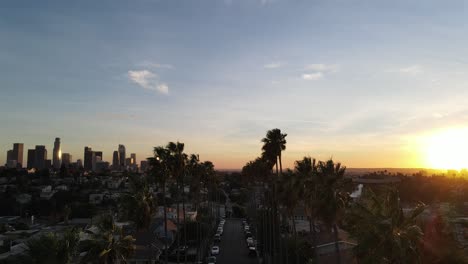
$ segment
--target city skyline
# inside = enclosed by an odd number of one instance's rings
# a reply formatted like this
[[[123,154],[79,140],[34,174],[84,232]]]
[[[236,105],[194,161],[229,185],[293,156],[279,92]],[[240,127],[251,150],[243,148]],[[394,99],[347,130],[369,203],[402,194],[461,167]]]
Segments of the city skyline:
[[[440,157],[427,151],[442,152],[441,142],[428,144],[441,133],[467,136],[468,118],[468,65],[464,58],[468,55],[467,21],[463,1],[411,1],[337,3],[333,1],[242,0],[236,1],[133,1],[83,1],[73,4],[56,1],[25,2],[7,0],[0,3],[0,77],[2,81],[0,103],[2,129],[0,133],[0,160],[6,160],[6,153],[14,142],[24,142],[26,151],[36,145],[46,145],[51,156],[54,136],[60,137],[62,152],[70,153],[74,159],[81,157],[85,145],[104,152],[104,160],[111,161],[115,146],[122,143],[140,159],[151,156],[153,147],[176,141],[184,142],[188,153],[198,153],[205,160],[212,160],[217,169],[238,169],[261,153],[258,144],[268,129],[279,128],[288,134],[288,145],[284,155],[284,167],[292,167],[294,161],[306,155],[324,160],[332,157],[350,167],[467,167],[467,161],[437,163]]]

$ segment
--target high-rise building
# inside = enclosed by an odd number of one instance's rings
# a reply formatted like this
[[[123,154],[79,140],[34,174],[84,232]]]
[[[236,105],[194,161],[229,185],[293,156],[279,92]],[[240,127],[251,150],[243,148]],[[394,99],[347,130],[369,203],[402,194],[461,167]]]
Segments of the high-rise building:
[[[8,164],[10,160],[13,160],[13,150],[8,150],[7,153],[7,158],[5,164]]]
[[[125,164],[127,165],[125,166],[131,166],[131,158],[126,158]]]
[[[83,163],[81,159],[78,159],[76,163],[76,168],[79,169],[83,167]]]
[[[60,143],[60,138],[55,138],[54,144],[52,161],[54,169],[58,170],[60,167],[61,150]]]
[[[96,163],[102,161],[102,151],[93,151],[92,154],[92,170],[95,171],[96,171]]]
[[[72,156],[68,153],[62,153],[61,160],[61,164],[67,167],[69,167],[72,161]]]
[[[27,169],[30,169],[35,168],[35,149],[30,149],[28,150],[27,159]]]
[[[119,145],[118,149],[119,155],[119,157],[120,161],[119,159],[121,169],[124,169],[126,165],[126,161],[125,146],[123,145]]]
[[[112,166],[114,170],[119,170],[119,153],[118,151],[114,151],[113,154]]]
[[[86,146],[84,149],[84,169],[88,171],[91,171],[92,169],[92,158],[93,152],[91,148]]]
[[[24,144],[22,143],[14,143],[13,146],[13,160],[16,160],[17,164],[17,165],[22,167],[23,163],[23,150]]]
[[[47,151],[44,145],[37,145],[35,148],[35,162],[34,167],[39,170],[42,169],[47,168],[46,164],[47,156]]]
[[[147,169],[148,163],[149,162],[145,160],[141,160],[140,165],[140,172],[145,172]]]
[[[131,153],[130,158],[131,156],[131,164],[129,165],[136,165],[136,154],[135,153]]]

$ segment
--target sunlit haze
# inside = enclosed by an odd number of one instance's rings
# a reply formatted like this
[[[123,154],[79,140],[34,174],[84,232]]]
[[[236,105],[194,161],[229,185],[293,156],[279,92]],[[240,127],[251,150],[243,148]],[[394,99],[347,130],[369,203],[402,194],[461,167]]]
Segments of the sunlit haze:
[[[466,155],[468,148],[468,63],[468,23],[464,1],[382,1],[344,1],[230,0],[184,1],[180,0],[32,1],[2,0],[0,6],[0,164],[5,163],[7,151],[17,142],[24,143],[25,152],[37,145],[46,145],[50,159],[55,137],[61,138],[61,152],[72,154],[73,160],[82,159],[85,145],[103,152],[103,160],[112,161],[112,152],[122,143],[129,153],[136,153],[138,162],[152,154],[152,148],[173,141],[185,142],[186,153],[199,153],[202,160],[212,160],[217,169],[237,169],[261,154],[261,140],[269,129],[278,128],[287,135],[287,148],[283,155],[285,167],[306,155],[321,159],[332,158],[350,167],[426,167],[459,169],[468,166]]]

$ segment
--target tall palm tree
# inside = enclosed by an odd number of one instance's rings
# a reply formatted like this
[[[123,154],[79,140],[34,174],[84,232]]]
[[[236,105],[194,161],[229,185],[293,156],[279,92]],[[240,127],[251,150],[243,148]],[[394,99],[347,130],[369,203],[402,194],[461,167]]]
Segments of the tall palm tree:
[[[382,263],[420,263],[420,257],[419,246],[423,236],[423,232],[416,223],[416,218],[422,213],[425,208],[424,204],[418,204],[412,212],[406,215],[404,214],[400,203],[398,191],[395,189],[389,189],[383,196],[378,196],[370,190],[363,193],[359,202],[354,205],[349,211],[347,218],[349,222],[351,236],[359,243],[355,246],[354,251],[356,257],[360,263],[374,263],[377,259]]]
[[[180,230],[180,210],[179,206],[180,202],[181,187],[183,190],[183,181],[185,166],[186,155],[183,153],[184,149],[184,143],[176,142],[169,142],[166,147],[169,151],[170,157],[170,168],[172,176],[176,179],[177,192],[176,199],[177,203],[176,207],[177,213],[177,219],[176,219],[178,230]],[[180,249],[180,233],[178,232],[177,241],[177,245]],[[177,263],[180,263],[180,254],[178,249],[177,252]]]
[[[271,252],[276,253],[276,240],[280,243],[279,245],[280,249],[280,260],[282,263],[283,259],[282,253],[283,249],[281,245],[281,239],[280,231],[277,227],[279,226],[279,219],[277,206],[276,187],[276,179],[277,181],[281,172],[282,174],[282,151],[286,149],[286,138],[287,134],[282,134],[280,129],[277,128],[267,131],[266,137],[261,140],[263,142],[262,151],[262,155],[265,159],[270,160],[274,165],[275,163],[277,178],[272,182],[273,188],[273,214],[274,232],[273,237],[276,239],[273,239],[273,246],[274,250]],[[271,259],[275,260],[275,256]],[[277,170],[279,165],[279,171]]]
[[[168,163],[170,156],[169,150],[163,147],[155,147],[153,151],[154,157],[148,159],[150,166],[150,172],[151,174],[159,184],[162,189],[163,194],[164,226],[164,237],[165,235],[164,241],[165,251],[164,249],[165,255],[165,263],[168,263],[168,243],[167,245],[168,240],[167,219],[167,207],[166,190],[167,182],[170,178],[170,172],[169,168]]]
[[[130,187],[130,193],[126,194],[122,196],[120,205],[122,213],[125,219],[133,220],[138,230],[146,229],[150,226],[153,214],[155,213],[156,207],[156,203],[154,198],[149,188],[147,180],[145,178],[141,178],[134,175],[129,175]]]
[[[334,163],[331,159],[325,162],[319,161],[317,169],[317,181],[318,211],[318,215],[325,224],[331,229],[332,229],[335,237],[335,246],[337,263],[341,263],[341,258],[339,249],[338,232],[337,224],[339,219],[339,216],[342,212],[349,198],[349,194],[343,191],[343,178],[345,173],[346,167],[342,167],[340,163]]]

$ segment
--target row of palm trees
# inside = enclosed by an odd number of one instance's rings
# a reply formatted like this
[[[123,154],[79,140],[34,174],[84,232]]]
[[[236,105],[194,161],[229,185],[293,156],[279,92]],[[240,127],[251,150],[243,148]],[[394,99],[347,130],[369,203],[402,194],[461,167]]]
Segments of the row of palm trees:
[[[413,259],[418,253],[417,246],[421,238],[421,230],[415,223],[415,218],[422,212],[423,206],[419,206],[409,217],[405,217],[402,212],[401,206],[396,198],[398,194],[395,190],[391,194],[392,199],[385,196],[368,198],[375,204],[369,203],[364,199],[358,203],[351,203],[350,193],[354,188],[350,179],[344,177],[346,168],[339,163],[335,163],[332,159],[325,161],[317,161],[309,157],[296,161],[293,170],[288,169],[283,173],[281,154],[286,148],[286,134],[281,133],[280,129],[273,129],[267,132],[266,137],[262,139],[262,156],[246,164],[243,168],[243,175],[248,178],[250,182],[262,190],[264,199],[261,206],[265,214],[261,221],[262,228],[265,232],[262,245],[264,257],[267,263],[303,263],[300,259],[294,215],[297,208],[304,208],[304,212],[308,219],[312,236],[313,259],[315,263],[319,261],[317,254],[317,234],[316,225],[319,221],[334,235],[336,256],[336,263],[342,263],[341,258],[338,231],[338,224],[345,223],[350,233],[359,244],[355,249],[357,259],[365,263],[373,263],[381,259],[386,260],[390,263],[407,263],[396,261],[403,256],[409,256]],[[288,247],[282,237],[280,227],[282,220],[289,219],[292,226],[292,232],[286,232],[288,236],[292,235],[294,250],[292,254],[288,253]],[[391,225],[385,230],[386,238],[390,237],[391,243],[381,236],[377,237],[369,230],[377,230],[364,227],[363,222],[377,228],[383,224],[378,221],[390,221]],[[382,254],[391,252],[383,250],[381,246],[391,246],[392,250],[397,250],[396,241],[400,241],[399,246],[404,245],[407,249],[400,249],[399,253],[391,253],[394,258]],[[373,246],[379,253],[370,258],[373,262],[364,257],[368,249]],[[369,241],[369,237],[376,238]],[[387,202],[380,202],[380,199]]]

